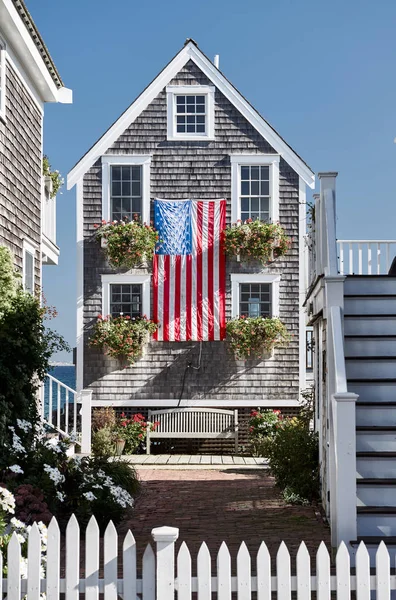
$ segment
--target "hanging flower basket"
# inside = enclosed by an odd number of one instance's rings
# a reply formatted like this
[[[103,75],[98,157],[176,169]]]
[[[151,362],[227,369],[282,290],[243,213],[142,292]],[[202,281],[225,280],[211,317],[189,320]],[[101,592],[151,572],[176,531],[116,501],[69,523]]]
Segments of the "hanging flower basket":
[[[254,357],[261,358],[263,355],[272,353],[274,348],[287,346],[290,341],[291,337],[285,326],[279,318],[249,317],[242,316],[233,319],[226,324],[227,340],[232,351],[236,359],[245,360]]]
[[[226,228],[224,232],[224,245],[226,254],[233,256],[240,256],[242,260],[259,260],[264,264],[271,262],[277,258],[286,254],[291,246],[292,239],[287,236],[284,230],[279,223],[266,223],[256,220],[248,219],[243,223],[240,221]]]
[[[102,349],[111,357],[119,359],[126,359],[129,364],[133,364],[137,358],[141,356],[144,343],[147,341],[148,337],[158,329],[158,325],[144,316],[137,318],[131,318],[128,316],[121,316],[113,318],[111,316],[103,317],[100,314],[94,327],[93,334],[90,339],[90,345]]]
[[[127,220],[115,221],[102,221],[102,225],[96,225],[97,231],[96,236],[105,242],[104,250],[110,265],[115,268],[131,268],[135,266],[140,265],[146,260],[150,260],[153,254],[158,237],[158,235],[153,227],[144,223],[142,224],[136,215],[135,220],[128,222]]]

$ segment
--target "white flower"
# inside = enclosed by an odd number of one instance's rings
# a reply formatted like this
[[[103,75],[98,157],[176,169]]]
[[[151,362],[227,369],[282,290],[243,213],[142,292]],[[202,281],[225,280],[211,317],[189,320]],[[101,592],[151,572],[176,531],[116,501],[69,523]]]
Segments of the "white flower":
[[[9,470],[10,470],[15,473],[18,473],[23,474],[24,472],[22,468],[18,465],[16,464],[9,466]]]
[[[27,579],[28,563],[28,562],[27,558],[21,557],[20,560],[20,566],[21,578],[23,579]]]
[[[8,490],[4,488],[0,487],[0,510],[13,514],[15,513],[15,499],[12,493]]]
[[[97,499],[95,495],[91,492],[87,492],[82,494],[88,501],[93,501]]]
[[[52,481],[57,485],[64,482],[65,480],[65,476],[61,474],[59,470],[55,467],[51,467],[50,465],[45,464],[44,466],[44,470],[49,476]]]
[[[64,502],[66,498],[66,496],[63,492],[57,491],[56,495],[58,499],[60,502]]]
[[[12,526],[13,529],[25,529],[26,527],[24,523],[16,518],[17,517],[13,517],[10,522]]]
[[[22,453],[26,454],[26,450],[25,449],[22,445],[20,437],[15,433],[15,429],[13,426],[9,426],[9,428],[12,432],[12,438],[13,436],[12,444],[13,450],[17,453]]]
[[[44,446],[49,449],[57,453],[62,453],[63,450],[60,446],[59,440],[55,437],[50,437],[44,444]]]
[[[17,421],[16,421],[19,428],[23,430],[23,431],[27,433],[28,432],[32,429],[32,426],[30,422],[26,420],[17,419]]]

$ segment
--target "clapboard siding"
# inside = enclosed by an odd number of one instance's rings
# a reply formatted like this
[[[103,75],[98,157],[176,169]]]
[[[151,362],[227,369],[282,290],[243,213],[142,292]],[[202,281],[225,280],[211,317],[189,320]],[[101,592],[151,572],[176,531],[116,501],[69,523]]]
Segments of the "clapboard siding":
[[[230,274],[237,272],[276,272],[281,274],[280,297],[280,316],[294,336],[288,349],[276,350],[272,359],[237,362],[228,353],[226,344],[222,342],[206,342],[202,344],[202,360],[200,370],[187,369],[183,393],[183,399],[212,398],[222,400],[257,400],[297,399],[299,382],[298,324],[298,292],[299,270],[298,242],[299,186],[298,175],[281,159],[280,168],[280,221],[294,241],[289,254],[269,268],[264,268],[258,263],[239,263],[229,259],[227,266],[227,293],[226,308],[227,318],[231,317]],[[215,93],[215,140],[208,142],[167,142],[166,137],[166,96],[165,88],[107,152],[114,153],[151,154],[151,196],[172,199],[194,198],[198,199],[227,198],[227,219],[230,224],[231,174],[230,153],[275,153],[271,147],[217,89]],[[198,365],[199,343],[150,342],[143,357],[133,366],[122,370],[118,361],[110,359],[88,345],[90,328],[102,309],[101,288],[101,274],[113,272],[105,262],[99,243],[94,239],[94,225],[101,221],[101,162],[97,162],[84,176],[84,315],[85,337],[84,362],[84,387],[93,388],[95,399],[110,401],[114,399],[163,399],[180,398],[186,364]],[[178,84],[210,83],[191,60],[171,83]]]
[[[24,238],[31,240],[40,248],[41,234],[41,139],[42,115],[17,75],[7,61],[6,66],[6,122],[0,121],[0,245],[7,245],[13,252],[17,268],[22,270],[22,246]],[[36,254],[36,284],[40,285],[40,250]]]

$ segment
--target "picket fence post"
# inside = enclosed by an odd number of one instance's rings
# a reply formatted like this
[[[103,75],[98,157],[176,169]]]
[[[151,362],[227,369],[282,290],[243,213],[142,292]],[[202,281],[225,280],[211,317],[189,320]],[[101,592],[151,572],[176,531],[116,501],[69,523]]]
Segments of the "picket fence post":
[[[174,600],[175,588],[175,543],[179,536],[179,529],[165,526],[152,529],[151,533],[156,545],[156,600]]]

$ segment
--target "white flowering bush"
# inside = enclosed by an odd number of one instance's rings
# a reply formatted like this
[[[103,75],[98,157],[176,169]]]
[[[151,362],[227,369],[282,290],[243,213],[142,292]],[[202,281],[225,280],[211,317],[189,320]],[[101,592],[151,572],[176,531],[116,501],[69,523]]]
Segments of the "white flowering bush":
[[[94,514],[99,523],[105,524],[111,519],[117,523],[122,517],[127,509],[131,509],[139,486],[135,471],[126,463],[116,460],[110,462],[104,457],[83,457],[67,455],[71,440],[57,438],[50,434],[39,424],[33,425],[26,421],[20,420],[10,427],[10,442],[0,452],[0,478],[15,495],[15,514],[19,519],[27,524],[39,521],[48,524],[54,514],[62,527],[73,512],[83,525]]]
[[[21,560],[20,564],[21,572],[21,577],[27,579],[27,558],[28,536],[32,525],[28,525],[13,516],[15,512],[16,504],[16,500],[13,494],[6,488],[0,486],[0,549],[3,555],[3,575],[7,575],[7,547],[14,532],[21,546]],[[38,521],[37,525],[40,533],[41,545],[41,569],[40,576],[45,577],[46,565],[47,533],[47,526],[43,523]]]

